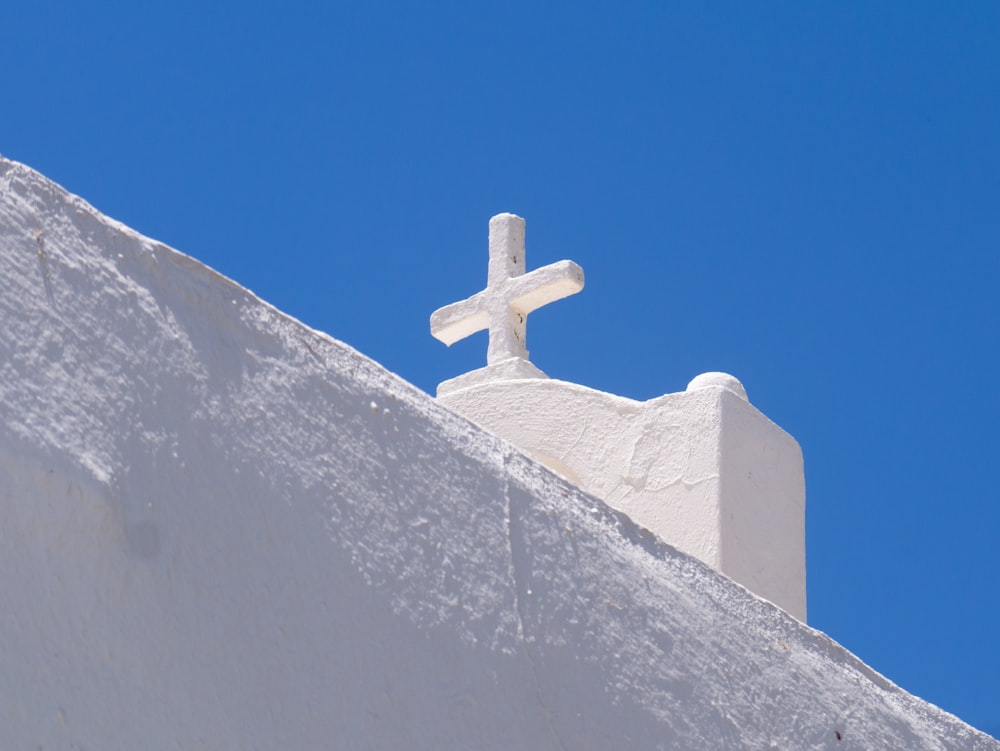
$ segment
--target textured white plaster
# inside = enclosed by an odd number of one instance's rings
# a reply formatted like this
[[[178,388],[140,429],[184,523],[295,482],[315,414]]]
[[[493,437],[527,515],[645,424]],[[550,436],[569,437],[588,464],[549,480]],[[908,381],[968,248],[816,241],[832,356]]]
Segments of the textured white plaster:
[[[518,357],[512,357],[505,360],[466,373],[439,383],[436,392],[438,396],[461,389],[494,381],[501,381],[525,379],[544,379],[549,377],[528,360]]]
[[[676,547],[701,559],[804,621],[806,617],[804,481],[801,451],[796,441],[749,404],[740,381],[726,374],[708,374],[693,381],[687,392],[666,395],[643,403],[557,380],[526,379],[488,382],[439,394],[439,402],[506,439]]]
[[[722,372],[707,372],[697,376],[689,382],[686,391],[694,391],[715,386],[727,389],[735,394],[745,401],[749,401],[747,394],[743,386],[739,380],[730,374]]]
[[[291,319],[192,259],[132,232],[28,169],[0,158],[0,619],[0,747],[14,749],[831,749],[999,749],[1000,744],[890,683],[831,641],[692,558],[661,544],[639,527],[348,347]]]
[[[448,345],[484,329],[489,331],[487,366],[498,366],[515,358],[527,361],[526,326],[528,314],[540,307],[580,291],[584,284],[583,270],[572,261],[559,261],[525,274],[525,220],[515,215],[504,213],[493,216],[489,223],[489,259],[487,288],[467,299],[438,309],[431,316],[431,334]],[[506,370],[495,371],[499,377],[505,377]],[[480,377],[494,371],[484,369]]]

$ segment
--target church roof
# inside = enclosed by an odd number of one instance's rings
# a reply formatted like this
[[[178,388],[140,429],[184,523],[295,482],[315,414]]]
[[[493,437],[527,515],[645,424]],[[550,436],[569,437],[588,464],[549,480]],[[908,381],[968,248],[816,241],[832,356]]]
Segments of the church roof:
[[[701,749],[816,748],[999,749],[999,743],[881,677],[839,645],[700,562],[678,551],[343,343],[296,321],[195,260],[116,223],[28,167],[0,158],[0,497],[5,517],[0,536],[4,599],[0,737],[5,747],[156,748],[432,748]]]

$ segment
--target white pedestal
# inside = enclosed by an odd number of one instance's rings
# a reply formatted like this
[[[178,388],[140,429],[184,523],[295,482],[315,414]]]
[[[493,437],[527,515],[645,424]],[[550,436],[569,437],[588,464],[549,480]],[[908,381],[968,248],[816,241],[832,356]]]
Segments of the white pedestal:
[[[806,614],[804,517],[805,492],[802,453],[796,441],[749,403],[739,381],[725,374],[706,374],[693,380],[685,392],[665,395],[643,403],[561,381],[542,378],[507,380],[478,379],[466,388],[451,382],[437,400],[483,427],[508,440],[575,484],[621,511],[665,541],[698,558],[805,622]]]

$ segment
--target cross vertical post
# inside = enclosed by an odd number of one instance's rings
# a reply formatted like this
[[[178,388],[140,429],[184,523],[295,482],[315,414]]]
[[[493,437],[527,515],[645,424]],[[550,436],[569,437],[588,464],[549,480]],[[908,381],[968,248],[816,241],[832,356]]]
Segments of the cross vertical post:
[[[510,213],[492,217],[489,224],[489,257],[487,289],[500,289],[511,280],[525,275],[525,220]],[[526,344],[526,324],[527,314],[509,304],[503,305],[501,300],[496,310],[491,310],[487,356],[487,364],[492,365],[513,357],[530,359]]]

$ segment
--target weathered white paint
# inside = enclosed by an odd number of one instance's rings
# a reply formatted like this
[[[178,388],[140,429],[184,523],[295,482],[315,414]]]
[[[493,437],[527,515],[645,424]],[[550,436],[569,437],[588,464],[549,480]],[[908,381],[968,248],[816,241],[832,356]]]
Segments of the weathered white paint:
[[[494,380],[438,395],[438,401],[507,440],[676,547],[695,556],[804,621],[806,617],[804,491],[803,459],[797,442],[749,403],[742,385],[730,375],[714,373],[694,378],[687,391],[639,402],[562,381],[547,379]]]
[[[578,292],[584,287],[583,269],[571,261],[559,261],[525,274],[525,220],[515,215],[504,213],[492,217],[489,224],[489,254],[487,288],[467,299],[438,309],[431,315],[431,334],[448,345],[486,328],[489,333],[487,367],[442,384],[438,393],[490,380],[514,377],[545,377],[543,373],[528,362],[528,351],[526,347],[526,324],[528,314],[542,306]]]
[[[309,329],[193,260],[132,232],[23,166],[0,159],[0,615],[0,747],[7,749],[633,749],[888,748],[996,751],[1000,744],[893,685],[833,642],[686,555],[664,546],[633,523],[340,342]]]
[[[749,404],[745,389],[735,377],[725,373],[705,373],[692,380],[684,394],[669,394],[644,404],[560,381],[552,381],[527,360],[523,325],[526,317],[512,300],[518,299],[512,278],[527,284],[532,275],[518,276],[524,272],[524,219],[505,213],[491,219],[489,281],[487,289],[472,298],[436,311],[431,318],[431,333],[448,345],[489,325],[489,365],[441,383],[436,392],[441,403],[509,441],[678,548],[701,559],[804,621],[806,617],[804,478],[799,444]],[[579,290],[535,281],[525,289],[546,288],[559,297]],[[550,265],[541,279],[559,278],[568,286],[574,276],[558,276]]]
[[[693,391],[704,388],[711,387],[718,387],[726,389],[735,394],[745,401],[749,401],[748,396],[743,386],[738,379],[729,374],[721,372],[708,372],[699,375],[690,381],[686,389],[688,391]]]

